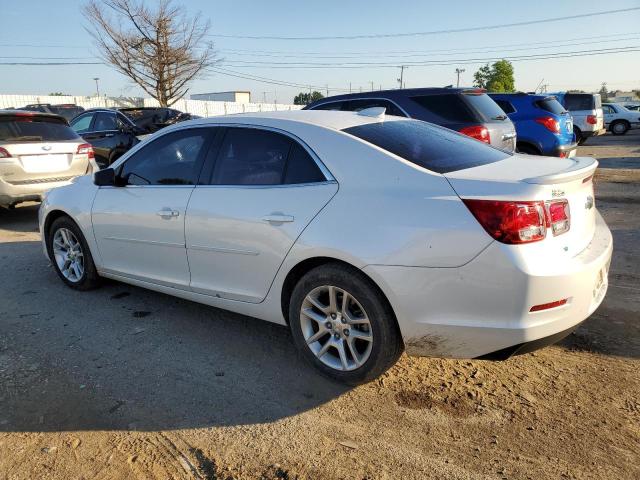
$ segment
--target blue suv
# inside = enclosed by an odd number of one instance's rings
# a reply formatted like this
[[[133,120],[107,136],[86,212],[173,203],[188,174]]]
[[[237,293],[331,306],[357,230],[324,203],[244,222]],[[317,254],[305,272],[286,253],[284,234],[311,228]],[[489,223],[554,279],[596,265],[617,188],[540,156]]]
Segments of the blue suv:
[[[572,117],[554,96],[521,93],[507,94],[489,93],[490,97],[495,101],[515,124],[517,135],[516,151],[523,153],[536,155],[555,156],[563,158],[575,155],[577,145],[574,134]]]

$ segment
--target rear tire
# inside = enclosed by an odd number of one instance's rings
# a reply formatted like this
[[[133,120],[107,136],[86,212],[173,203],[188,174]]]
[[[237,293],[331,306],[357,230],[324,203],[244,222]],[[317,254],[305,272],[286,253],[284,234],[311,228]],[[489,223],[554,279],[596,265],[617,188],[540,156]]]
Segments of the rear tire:
[[[584,137],[580,129],[574,126],[574,132],[576,140],[576,143],[579,145],[583,145],[586,141],[586,137]]]
[[[609,129],[613,135],[622,135],[626,134],[630,127],[629,123],[623,120],[613,122],[610,126]]]
[[[47,241],[47,250],[52,263],[57,274],[67,286],[77,290],[89,290],[99,286],[100,280],[87,243],[79,227],[71,218],[64,216],[55,220],[49,229]]]
[[[403,350],[403,342],[392,309],[376,285],[358,269],[340,264],[334,263],[320,266],[310,271],[301,278],[294,289],[289,304],[289,320],[294,343],[304,359],[329,378],[352,385],[368,382],[379,376],[396,363]]]

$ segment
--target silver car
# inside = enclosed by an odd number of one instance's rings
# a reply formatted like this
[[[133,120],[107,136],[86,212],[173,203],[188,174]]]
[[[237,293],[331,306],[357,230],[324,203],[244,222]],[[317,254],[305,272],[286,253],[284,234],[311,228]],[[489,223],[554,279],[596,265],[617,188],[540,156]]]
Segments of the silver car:
[[[92,147],[70,128],[63,117],[47,113],[8,110],[0,112],[0,206],[12,206],[25,201],[39,201],[47,190],[67,184],[75,177],[97,171]]]

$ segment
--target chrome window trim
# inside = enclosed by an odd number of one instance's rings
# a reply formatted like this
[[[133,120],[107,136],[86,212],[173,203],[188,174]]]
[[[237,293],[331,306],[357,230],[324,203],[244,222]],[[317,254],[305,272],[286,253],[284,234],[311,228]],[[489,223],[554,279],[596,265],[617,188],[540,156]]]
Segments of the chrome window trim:
[[[115,169],[119,168],[133,155],[141,149],[159,140],[164,136],[172,133],[188,129],[201,128],[250,128],[269,131],[285,135],[302,146],[314,161],[325,178],[325,182],[316,182],[305,184],[255,185],[257,186],[243,185],[234,185],[234,187],[287,187],[301,185],[315,185],[325,183],[337,183],[335,178],[330,171],[311,147],[296,135],[284,130],[274,127],[261,125],[227,122],[222,122],[218,123],[201,123],[168,127],[153,134],[153,138],[141,142],[127,152],[109,167]],[[206,186],[223,187],[227,185],[196,185],[206,187]],[[156,185],[156,187],[169,187],[173,185]]]

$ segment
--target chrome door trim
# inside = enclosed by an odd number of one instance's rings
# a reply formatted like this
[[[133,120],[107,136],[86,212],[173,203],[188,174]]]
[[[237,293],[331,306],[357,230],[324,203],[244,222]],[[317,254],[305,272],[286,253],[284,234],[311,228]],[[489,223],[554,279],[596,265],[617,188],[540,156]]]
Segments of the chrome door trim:
[[[104,237],[105,240],[117,241],[121,242],[141,244],[149,244],[157,246],[163,246],[172,247],[185,248],[185,244],[183,243],[164,242],[160,241],[144,240],[131,238],[117,237],[113,236]]]

